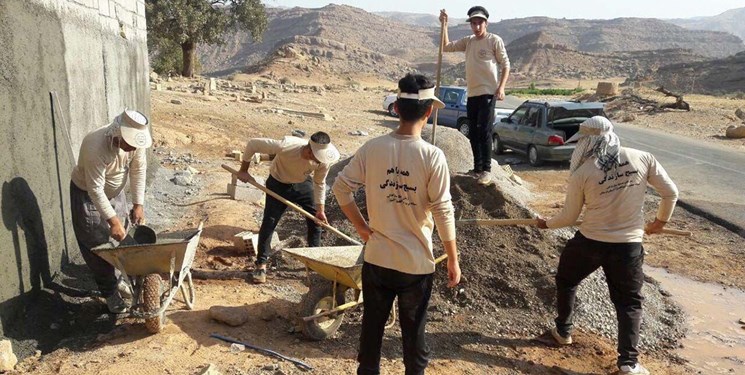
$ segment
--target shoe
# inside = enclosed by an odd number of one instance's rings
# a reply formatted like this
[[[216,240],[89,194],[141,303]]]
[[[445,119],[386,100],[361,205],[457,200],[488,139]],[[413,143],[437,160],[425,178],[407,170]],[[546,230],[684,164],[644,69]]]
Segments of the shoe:
[[[120,277],[117,284],[117,291],[114,293],[117,294],[118,293],[125,306],[129,309],[132,305],[133,299],[133,294],[132,290],[130,286],[123,277]]]
[[[109,311],[114,314],[119,314],[128,313],[129,309],[125,301],[121,297],[118,292],[115,291],[113,294],[106,298],[106,303]]]
[[[487,185],[492,182],[491,172],[487,171],[483,171],[485,172],[481,172],[478,178],[478,183],[482,185]]]
[[[571,335],[570,335],[566,337],[562,336],[555,327],[550,330],[550,332],[552,337],[553,337],[557,344],[562,345],[569,345],[573,343],[573,341]]]
[[[466,175],[472,177],[477,178],[480,176],[481,172],[473,169],[472,169],[467,172],[466,171]]]
[[[266,269],[261,268],[255,269],[252,274],[252,279],[253,283],[257,284],[261,284],[266,283]]]
[[[635,366],[624,365],[620,366],[619,370],[619,374],[633,374],[650,375],[650,372],[644,367],[639,363],[637,363],[633,365]]]

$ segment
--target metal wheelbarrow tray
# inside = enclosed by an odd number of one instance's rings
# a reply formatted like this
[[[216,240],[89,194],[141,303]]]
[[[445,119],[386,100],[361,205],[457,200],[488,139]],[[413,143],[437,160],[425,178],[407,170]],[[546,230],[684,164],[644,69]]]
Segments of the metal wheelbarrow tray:
[[[188,309],[193,309],[195,298],[195,293],[190,269],[195,256],[203,226],[201,222],[197,230],[166,234],[166,238],[160,239],[155,244],[123,246],[116,247],[109,243],[96,247],[91,251],[105,260],[121,272],[123,277],[133,290],[133,303],[129,313],[132,317],[144,319],[147,330],[152,333],[159,333],[165,322],[165,311],[180,289]],[[161,274],[170,276],[164,284]]]

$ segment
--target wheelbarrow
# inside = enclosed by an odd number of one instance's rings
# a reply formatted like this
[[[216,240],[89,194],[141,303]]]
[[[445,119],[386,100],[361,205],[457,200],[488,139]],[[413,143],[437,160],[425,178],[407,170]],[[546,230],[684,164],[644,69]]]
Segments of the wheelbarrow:
[[[133,302],[128,314],[135,318],[144,319],[147,332],[158,333],[165,324],[165,311],[180,289],[187,308],[192,311],[195,301],[195,292],[190,270],[202,231],[203,223],[195,230],[168,234],[151,244],[121,244],[117,246],[111,242],[92,249],[94,253],[105,260],[121,272],[123,278],[133,291]],[[161,274],[169,276],[167,282],[162,279]]]
[[[322,279],[309,277],[309,290],[301,299],[300,308],[302,331],[307,338],[319,341],[331,337],[338,329],[342,323],[345,311],[363,303],[362,284],[363,246],[353,246],[294,248],[283,249],[283,251],[304,264],[310,275],[310,270],[314,271],[320,275]],[[392,326],[396,321],[395,304],[386,328]],[[346,293],[349,289],[354,290],[354,297],[352,301],[346,302]],[[436,259],[436,264],[446,259],[448,255],[444,255]]]

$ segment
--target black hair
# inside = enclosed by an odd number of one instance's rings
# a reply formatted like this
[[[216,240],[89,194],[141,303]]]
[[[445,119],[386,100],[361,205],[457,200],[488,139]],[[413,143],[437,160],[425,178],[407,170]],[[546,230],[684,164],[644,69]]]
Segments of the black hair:
[[[398,98],[396,103],[399,116],[404,121],[413,121],[421,119],[432,105],[434,101],[432,99],[422,100]],[[432,88],[436,85],[427,77],[423,75],[410,73],[398,81],[399,92],[403,93],[418,94],[419,90]]]
[[[327,133],[320,131],[311,135],[310,140],[316,143],[321,144],[329,144],[331,141],[330,137]]]
[[[474,6],[469,9],[467,13],[468,17],[470,18],[473,13],[477,12],[481,12],[485,15],[488,20],[489,16],[489,13],[484,7],[480,6]]]

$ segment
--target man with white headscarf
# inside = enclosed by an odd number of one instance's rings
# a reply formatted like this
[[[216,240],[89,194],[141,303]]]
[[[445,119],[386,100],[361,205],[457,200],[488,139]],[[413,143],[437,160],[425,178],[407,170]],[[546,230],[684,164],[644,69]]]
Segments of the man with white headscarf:
[[[109,124],[91,132],[85,136],[81,145],[77,163],[71,174],[70,195],[73,227],[81,253],[112,313],[126,313],[127,305],[117,289],[117,278],[115,268],[103,259],[91,252],[92,248],[108,242],[110,237],[117,241],[123,240],[126,235],[125,227],[129,218],[135,224],[145,223],[144,204],[146,169],[146,149],[151,146],[152,142],[147,119],[142,113],[132,110],[125,110]],[[132,211],[127,215],[127,202],[124,190],[129,176],[133,203]]]
[[[676,186],[652,154],[634,149],[622,147],[610,121],[603,116],[595,116],[582,123],[579,131],[567,141],[579,140],[571,160],[570,173],[565,204],[560,214],[548,220],[538,218],[538,226],[544,229],[571,226],[576,222],[584,205],[585,209],[584,219],[574,237],[568,241],[561,255],[556,278],[558,315],[550,335],[560,345],[572,344],[571,336],[576,290],[581,281],[601,266],[608,284],[611,298],[616,310],[618,322],[618,366],[621,374],[650,374],[638,361],[638,345],[643,299],[641,289],[644,279],[642,267],[644,255],[642,244],[643,234],[659,233],[670,219],[676,203],[678,194]],[[644,224],[643,205],[648,184],[659,193],[661,199],[654,222]]]

